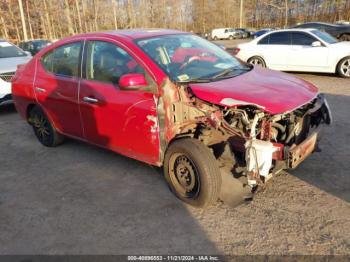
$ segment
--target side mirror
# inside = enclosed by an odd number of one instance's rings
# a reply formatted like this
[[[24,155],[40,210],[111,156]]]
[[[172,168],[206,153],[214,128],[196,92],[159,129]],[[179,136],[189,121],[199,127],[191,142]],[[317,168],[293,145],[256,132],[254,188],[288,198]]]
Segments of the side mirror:
[[[125,90],[135,90],[141,87],[147,86],[148,84],[146,79],[144,75],[139,73],[129,73],[131,74],[126,74],[121,76],[119,80],[119,85],[120,89]]]
[[[312,47],[321,47],[322,45],[320,41],[316,41],[312,43]]]

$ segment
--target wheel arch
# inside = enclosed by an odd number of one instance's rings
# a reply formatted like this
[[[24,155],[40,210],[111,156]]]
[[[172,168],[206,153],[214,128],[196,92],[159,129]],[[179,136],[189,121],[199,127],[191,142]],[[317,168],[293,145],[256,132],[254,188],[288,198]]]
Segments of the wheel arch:
[[[26,119],[29,123],[29,120],[30,114],[34,107],[39,106],[39,105],[35,103],[31,103],[27,105],[26,112]]]
[[[164,162],[166,153],[170,147],[173,143],[179,141],[179,140],[188,139],[193,138],[191,139],[195,139],[199,140],[198,139],[190,135],[179,135],[177,136],[176,136],[169,141],[166,145],[165,150],[161,152],[161,166],[164,166]]]
[[[350,60],[350,54],[349,54],[345,56],[344,56],[339,59],[338,60],[338,61],[335,66],[335,73],[338,73],[338,68],[340,64],[342,61],[343,60],[346,58],[349,58]]]
[[[246,61],[248,62],[246,63],[250,63],[248,61],[253,58],[255,57],[260,58],[262,59],[264,63],[266,68],[268,68],[268,66],[266,60],[264,56],[259,54],[255,54],[257,55],[253,55],[249,57]]]
[[[51,116],[40,104],[32,102],[33,103],[31,103],[27,105],[26,114],[26,119],[29,124],[30,124],[30,113],[33,109],[33,108],[37,107],[41,109],[49,120],[54,129],[56,130],[60,133],[62,133],[61,130],[60,126],[56,123]]]
[[[335,65],[335,72],[336,72],[338,67],[342,60],[346,58],[350,58],[350,54],[344,56],[342,56],[335,61],[337,61]]]
[[[249,59],[248,57],[247,61],[255,57],[257,57],[263,59],[266,64],[266,61],[263,55],[257,54],[249,56]]]

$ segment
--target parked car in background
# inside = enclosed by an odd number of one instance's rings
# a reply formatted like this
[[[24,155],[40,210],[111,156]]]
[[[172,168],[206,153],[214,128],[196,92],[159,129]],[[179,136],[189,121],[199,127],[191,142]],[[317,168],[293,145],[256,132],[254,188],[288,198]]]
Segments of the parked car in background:
[[[254,33],[254,38],[260,37],[262,35],[273,30],[272,28],[264,28],[266,29],[262,29]]]
[[[238,45],[238,49],[237,57],[251,64],[258,65],[278,70],[287,71],[321,72],[326,73],[337,73],[343,77],[350,77],[350,42],[340,42],[325,32],[322,32],[316,29],[287,29],[270,32],[248,43]]]
[[[339,20],[338,22],[337,20],[335,24],[348,25],[350,25],[350,21],[343,20]]]
[[[12,102],[11,89],[11,80],[14,75],[18,65],[27,63],[31,59],[31,55],[27,53],[11,43],[5,40],[0,40],[0,105]]]
[[[331,123],[330,112],[326,100],[312,84],[287,74],[249,65],[241,62],[214,44],[196,35],[174,30],[127,30],[79,35],[58,41],[37,55],[25,66],[19,68],[12,82],[12,89],[17,112],[32,125],[35,135],[43,145],[52,147],[61,144],[65,136],[79,139],[156,166],[163,166],[165,179],[176,196],[187,203],[199,207],[207,206],[221,199],[225,202],[239,202],[252,197],[258,186],[267,182],[273,175],[283,169],[294,168],[312,153],[317,146],[319,129],[322,125]]]
[[[312,28],[317,29],[321,31],[324,31],[336,38],[342,41],[350,41],[350,25],[346,24],[333,24],[318,22],[309,22],[307,23],[299,24],[293,27],[294,28]]]
[[[24,42],[21,42],[19,45],[19,47],[25,51],[26,51],[30,52],[33,57],[36,53],[37,53],[42,49],[47,46],[51,44],[52,43],[48,40],[43,40],[40,39],[36,40],[32,40]]]
[[[217,29],[213,29],[211,33],[211,38],[214,40],[228,39],[231,40],[236,39],[241,37],[241,33],[238,31],[232,28],[219,28]]]
[[[251,36],[251,32],[244,28],[237,28],[236,30],[240,32],[241,32],[242,38],[250,38]]]

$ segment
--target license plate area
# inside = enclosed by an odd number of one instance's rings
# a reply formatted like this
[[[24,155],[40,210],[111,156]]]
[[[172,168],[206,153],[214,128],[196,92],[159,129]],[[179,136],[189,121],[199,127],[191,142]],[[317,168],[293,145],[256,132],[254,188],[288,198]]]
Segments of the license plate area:
[[[288,157],[288,164],[289,168],[294,168],[296,167],[308,157],[314,150],[316,146],[318,133],[314,131],[314,133],[307,138],[307,139],[297,146],[293,147],[295,148],[290,149]]]

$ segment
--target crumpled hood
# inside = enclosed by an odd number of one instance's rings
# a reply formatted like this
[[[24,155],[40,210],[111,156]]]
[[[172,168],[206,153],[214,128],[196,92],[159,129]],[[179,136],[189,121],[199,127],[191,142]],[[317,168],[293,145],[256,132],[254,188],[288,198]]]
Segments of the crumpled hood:
[[[191,83],[190,87],[195,96],[205,101],[222,106],[232,106],[253,104],[271,114],[275,114],[282,113],[293,110],[311,101],[318,94],[318,90],[314,85],[296,77],[288,74],[272,70],[262,68],[258,66],[248,72],[236,77],[208,83]]]
[[[0,73],[11,72],[15,72],[17,69],[17,65],[21,64],[25,64],[33,57],[29,56],[23,56],[21,57],[14,57],[4,58],[0,58]]]

